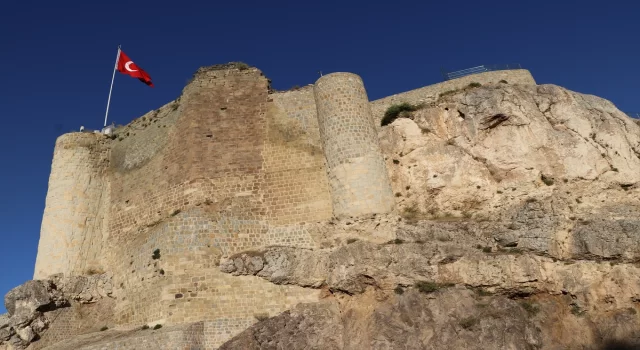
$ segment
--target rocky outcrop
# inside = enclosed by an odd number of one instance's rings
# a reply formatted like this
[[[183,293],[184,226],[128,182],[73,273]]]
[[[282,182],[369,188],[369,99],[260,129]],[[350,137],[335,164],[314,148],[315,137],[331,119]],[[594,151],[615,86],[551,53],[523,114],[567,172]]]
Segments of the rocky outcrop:
[[[609,217],[612,210],[625,216],[638,212],[638,202],[633,195],[640,180],[640,129],[634,121],[605,100],[593,96],[580,94],[552,85],[526,86],[500,84],[468,89],[442,97],[428,106],[383,128],[380,135],[400,210],[408,216],[426,219],[443,219],[459,217],[471,217],[481,221],[512,217],[526,205],[527,201],[554,198],[552,207],[541,208],[550,218],[537,224],[563,229],[561,219],[585,216]],[[561,255],[567,246],[552,247]],[[528,232],[530,227],[521,227]]]
[[[640,129],[635,122],[604,99],[572,92],[554,85],[529,86],[498,84],[467,89],[444,96],[422,109],[383,128],[380,134],[401,216],[410,221],[428,220],[443,221],[471,219],[499,242],[537,251],[553,257],[567,259],[638,259],[640,251],[633,242],[638,240],[640,217],[639,185],[640,177]]]
[[[218,234],[212,244],[230,244],[235,255],[222,257],[217,247],[203,266],[185,258],[184,263],[218,269],[248,282],[261,278],[279,285],[294,285],[322,291],[320,303],[301,304],[273,317],[255,314],[260,321],[223,345],[221,349],[601,349],[639,348],[640,340],[640,126],[606,100],[569,91],[553,85],[512,85],[501,83],[466,88],[433,96],[378,130],[382,150],[392,184],[397,211],[393,213],[299,223],[294,229],[309,232],[309,249],[275,245],[237,253],[234,239],[255,239],[230,229],[228,238]],[[113,316],[113,304],[99,302],[112,296],[111,278],[105,275],[67,277],[58,275],[45,280],[31,281],[11,291],[5,300],[9,314],[0,316],[0,348],[23,348],[40,337],[31,347],[75,348],[82,349],[132,347],[174,348],[201,347],[214,337],[225,337],[239,328],[226,327],[240,321],[220,318],[187,325],[178,311],[162,330],[125,326]],[[191,278],[175,273],[181,266],[168,268],[166,278],[174,281],[162,289],[162,303],[184,302],[201,309],[202,293],[190,293],[191,283],[202,291],[235,288],[233,284],[220,286],[199,276]],[[240,308],[251,310],[253,304],[244,304],[255,292],[215,297],[221,302],[238,297]],[[145,308],[135,304],[147,297],[133,299],[140,287],[125,296],[132,307],[126,310],[125,319]],[[54,314],[71,319],[69,305],[90,304],[77,309],[78,319],[51,324]],[[191,297],[187,298],[174,282],[179,280]],[[198,230],[216,230],[214,226],[202,225]],[[286,296],[288,306],[300,299]],[[240,65],[222,66],[243,69]],[[71,324],[74,334],[66,332]]]
[[[92,303],[102,298],[112,296],[111,276],[102,273],[102,275],[65,277],[61,275],[54,275],[46,280],[31,280],[9,291],[4,298],[4,303],[8,313],[0,317],[0,349],[22,349],[38,338],[40,334],[48,328],[50,321],[46,314],[57,309],[70,306],[70,302],[87,303]]]
[[[257,325],[220,347],[219,350],[243,349],[326,349],[343,349],[344,338],[340,309],[336,302],[301,305]]]
[[[632,264],[607,261],[561,261],[508,248],[497,251],[458,246],[455,241],[421,243],[398,241],[383,245],[366,242],[355,242],[332,250],[316,251],[279,247],[270,248],[263,252],[237,256],[220,264],[222,270],[236,274],[253,274],[277,283],[297,284],[327,289],[325,295],[336,304],[304,306],[258,324],[227,344],[223,349],[252,349],[313,348],[314,343],[326,337],[336,344],[332,349],[509,349],[556,349],[562,346],[571,348],[598,349],[610,341],[632,342],[640,347],[640,320],[637,316],[640,298],[640,268]],[[334,322],[335,328],[324,332],[326,322]],[[305,332],[289,332],[282,325],[301,330]],[[337,317],[340,321],[328,321]],[[478,344],[474,339],[484,340]]]
[[[606,100],[573,92],[552,85],[530,86],[498,84],[465,89],[447,94],[414,112],[407,114],[381,129],[380,136],[399,209],[397,215],[337,220],[327,223],[318,236],[323,250],[274,247],[238,254],[220,262],[220,270],[236,275],[255,275],[275,283],[325,289],[325,300],[320,304],[303,306],[257,324],[225,345],[224,349],[250,349],[311,348],[325,336],[333,349],[596,349],[640,346],[640,283],[640,186],[640,127]],[[304,328],[305,332],[287,332],[288,327]],[[336,327],[327,332],[326,322],[333,322]]]
[[[317,304],[300,305],[292,310],[256,324],[225,344],[220,349],[264,350],[269,349],[337,349],[345,350],[374,349],[541,349],[638,349],[638,318],[632,309],[621,310],[597,318],[581,315],[579,311],[559,312],[559,308],[574,310],[571,298],[566,296],[541,296],[533,298],[511,298],[501,295],[492,295],[459,287],[450,287],[432,291],[414,288],[400,289],[395,293],[389,294],[370,292],[353,297],[332,296]]]

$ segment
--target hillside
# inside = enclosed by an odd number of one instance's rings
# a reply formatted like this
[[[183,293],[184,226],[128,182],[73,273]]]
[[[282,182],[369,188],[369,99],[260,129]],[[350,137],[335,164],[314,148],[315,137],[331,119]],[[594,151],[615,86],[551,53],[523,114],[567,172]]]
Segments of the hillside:
[[[382,128],[380,137],[398,202],[399,215],[333,222],[324,239],[329,248],[315,251],[276,247],[229,259],[221,265],[225,272],[257,275],[272,282],[322,288],[326,295],[321,303],[302,306],[253,326],[220,349],[319,348],[323,349],[597,349],[616,342],[640,345],[638,306],[640,299],[640,206],[638,184],[640,177],[640,127],[606,100],[576,93],[553,85],[517,86],[498,84],[454,92]]]
[[[640,125],[608,101],[552,85],[537,85],[526,71],[485,73],[369,102],[360,78],[347,72],[324,76],[314,87],[272,94],[267,80],[258,69],[228,65],[199,70],[178,99],[119,130],[115,135],[63,134],[56,147],[35,280],[15,288],[4,298],[9,315],[0,316],[0,349],[341,349],[606,349],[640,346]]]

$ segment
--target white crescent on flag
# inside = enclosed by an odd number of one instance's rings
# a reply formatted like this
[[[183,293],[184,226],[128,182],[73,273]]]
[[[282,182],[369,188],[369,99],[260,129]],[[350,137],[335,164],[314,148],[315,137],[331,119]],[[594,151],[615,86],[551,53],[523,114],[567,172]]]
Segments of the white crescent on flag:
[[[131,61],[129,61],[125,63],[125,69],[131,72],[135,72],[139,70],[133,70],[129,67],[133,62]]]

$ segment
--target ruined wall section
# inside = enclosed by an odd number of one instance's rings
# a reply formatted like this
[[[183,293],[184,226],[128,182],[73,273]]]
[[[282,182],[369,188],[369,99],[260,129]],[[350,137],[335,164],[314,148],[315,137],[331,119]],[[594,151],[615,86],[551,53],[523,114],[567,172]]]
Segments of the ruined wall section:
[[[203,322],[198,323],[179,325],[171,327],[166,327],[156,330],[149,329],[143,330],[109,330],[78,336],[53,345],[45,348],[49,350],[127,350],[150,349],[191,349],[214,350],[215,348],[207,346],[207,341],[205,331],[205,326]]]
[[[322,77],[316,82],[314,89],[320,132],[324,148],[333,203],[334,216],[357,216],[376,213],[386,213],[393,210],[394,200],[388,175],[380,147],[377,132],[372,120],[370,106],[363,82],[359,76],[349,73],[334,73]]]
[[[69,306],[60,308],[46,313],[45,315],[50,323],[49,327],[39,334],[40,339],[30,345],[29,350],[47,349],[57,343],[67,341],[78,335],[95,332],[99,332],[102,327],[113,324],[113,307],[115,300],[108,298],[103,298],[94,303],[84,304],[72,301]]]
[[[121,172],[129,171],[139,168],[164,149],[169,139],[169,131],[175,124],[180,114],[180,98],[163,106],[157,110],[151,111],[133,121],[129,124],[125,126],[117,128],[114,133],[113,140],[112,162],[111,167],[114,171]],[[129,191],[134,188],[125,188],[124,191]]]
[[[372,115],[375,122],[376,127],[380,128],[380,122],[383,117],[385,112],[391,105],[406,102],[414,104],[434,102],[438,97],[438,95],[449,91],[465,88],[471,83],[490,84],[505,81],[509,84],[516,84],[535,85],[536,83],[530,72],[524,69],[510,70],[493,71],[475,74],[427,86],[413,90],[393,95],[380,99],[371,102]]]
[[[109,231],[116,241],[126,242],[134,236],[142,233],[156,223],[166,219],[177,212],[207,202],[219,202],[232,201],[244,203],[244,216],[260,221],[265,214],[265,210],[257,193],[261,179],[262,157],[261,150],[264,143],[266,104],[268,81],[256,70],[241,71],[237,70],[200,71],[184,90],[177,107],[170,104],[163,121],[151,124],[151,131],[139,131],[128,145],[123,143],[123,150],[114,149],[114,164],[121,166],[112,168],[114,182],[112,205],[112,218]],[[136,147],[148,143],[152,139],[157,140],[160,145],[155,152],[141,153]]]
[[[149,158],[136,161],[113,161],[114,192],[111,210],[113,221],[109,231],[114,237],[109,257],[114,273],[115,292],[118,302],[115,308],[116,324],[135,326],[163,320],[170,324],[206,320],[208,332],[214,334],[220,343],[254,323],[256,314],[274,315],[300,302],[317,300],[317,292],[290,286],[277,286],[256,278],[240,278],[220,273],[217,265],[221,256],[277,242],[307,247],[313,245],[308,234],[292,223],[305,213],[317,216],[315,204],[321,196],[316,184],[321,183],[322,153],[313,148],[313,141],[303,133],[293,132],[294,139],[286,139],[288,122],[296,122],[282,108],[289,108],[287,102],[279,107],[269,99],[267,79],[256,69],[201,69],[184,90],[176,110],[175,122],[160,130],[166,130],[166,143]],[[123,151],[113,150],[122,159],[136,159],[128,156],[129,148],[141,143],[132,141]],[[271,207],[281,209],[283,220],[271,212]],[[144,133],[136,133],[135,138],[142,137]]]
[[[228,213],[216,214],[217,209],[204,206],[180,213],[155,227],[149,236],[142,237],[121,252],[121,262],[117,269],[124,272],[114,279],[114,284],[121,287],[117,289],[118,303],[115,310],[117,324],[131,326],[140,326],[147,323],[162,322],[173,324],[205,320],[218,345],[253,324],[260,315],[274,316],[302,302],[314,302],[318,300],[318,290],[311,290],[295,286],[280,286],[256,277],[238,277],[220,272],[218,265],[220,256],[232,254],[237,248],[236,233],[259,229],[254,222],[232,218]]]
[[[75,274],[87,273],[89,269],[104,269],[102,257],[104,247],[103,226],[106,220],[109,182],[106,175],[109,151],[108,140],[104,135],[89,133],[71,133],[60,136],[56,141],[43,218],[34,275],[34,279],[40,279],[56,273]]]
[[[165,173],[166,167],[163,163],[164,155],[167,151],[167,145],[182,111],[178,100],[168,104],[157,110],[148,113],[126,126],[117,130],[112,144],[110,175],[112,180],[110,213],[111,217],[107,231],[116,248],[122,242],[126,243],[128,239],[145,230],[147,226],[168,217],[175,208],[169,206],[169,198],[177,195],[180,191],[175,184],[170,184]]]
[[[271,244],[284,243],[288,240],[301,238],[295,231],[299,232],[298,223],[318,221],[329,219],[332,215],[332,207],[327,177],[325,160],[319,130],[312,85],[299,90],[270,95],[271,102],[268,111],[267,137],[263,153],[264,157],[265,187],[267,191],[263,194],[268,212],[268,219],[271,226],[288,226],[275,228],[269,234]],[[286,234],[286,230],[292,231]]]

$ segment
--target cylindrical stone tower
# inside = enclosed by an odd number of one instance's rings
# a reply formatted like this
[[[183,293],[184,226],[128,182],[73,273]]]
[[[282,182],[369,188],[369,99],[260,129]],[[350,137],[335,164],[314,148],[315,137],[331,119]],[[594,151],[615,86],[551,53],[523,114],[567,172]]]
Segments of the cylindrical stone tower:
[[[332,195],[334,217],[355,216],[378,213],[386,213],[393,210],[394,200],[386,166],[382,155],[376,130],[372,119],[369,101],[361,77],[350,73],[334,73],[321,77],[315,84],[314,91],[321,137],[327,162],[329,183]]]
[[[59,137],[56,142],[44,212],[35,267],[34,279],[40,279],[56,273],[75,274],[87,273],[86,269],[100,269],[99,256],[102,248],[104,208],[108,195],[106,188],[107,184],[104,180],[105,170],[107,166],[107,150],[99,144],[104,135],[89,133],[69,133]]]

